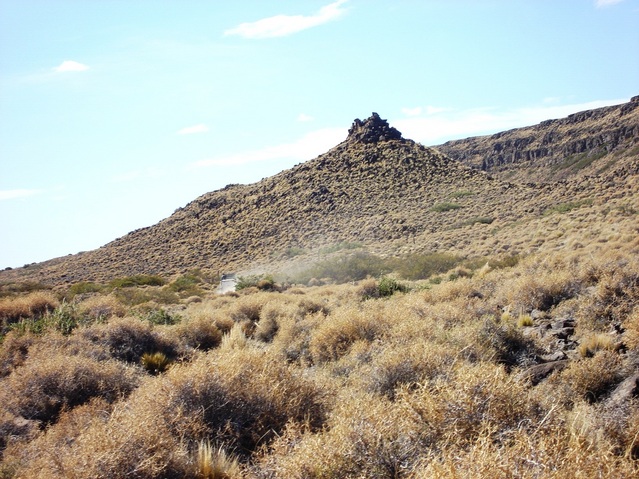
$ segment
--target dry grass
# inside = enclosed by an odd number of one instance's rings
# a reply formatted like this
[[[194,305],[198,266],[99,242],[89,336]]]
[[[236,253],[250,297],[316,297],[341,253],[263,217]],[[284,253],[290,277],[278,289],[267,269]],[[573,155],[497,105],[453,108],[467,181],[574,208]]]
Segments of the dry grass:
[[[546,477],[633,477],[639,473],[639,402],[612,392],[635,371],[639,356],[639,326],[634,279],[639,272],[638,261],[621,262],[619,250],[588,257],[560,255],[526,259],[511,268],[497,269],[388,297],[362,300],[367,284],[300,288],[294,292],[256,292],[234,296],[211,297],[183,306],[180,323],[159,327],[137,318],[110,315],[98,323],[81,324],[65,336],[50,329],[38,334],[10,332],[0,347],[3,374],[0,378],[0,446],[3,450],[0,470],[6,478],[136,477],[141,478],[219,477],[291,478]],[[521,373],[565,347],[565,365],[534,385]],[[574,335],[558,340],[552,323],[569,319],[576,323]],[[173,362],[163,373],[154,357]],[[536,306],[544,309],[528,326]],[[588,308],[604,313],[595,321]]]
[[[42,316],[58,307],[60,303],[55,295],[48,291],[38,291],[25,295],[0,299],[0,333],[6,332],[8,326],[21,320],[32,320]]]

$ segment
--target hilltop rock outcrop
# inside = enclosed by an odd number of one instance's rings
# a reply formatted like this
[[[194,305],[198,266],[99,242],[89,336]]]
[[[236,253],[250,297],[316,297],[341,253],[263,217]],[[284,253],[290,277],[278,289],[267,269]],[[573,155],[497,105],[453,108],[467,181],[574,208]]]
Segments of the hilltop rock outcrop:
[[[370,118],[363,121],[359,119],[355,119],[349,131],[348,137],[347,141],[365,143],[375,143],[384,141],[397,140],[402,139],[402,135],[396,128],[392,127],[388,124],[387,120],[381,119],[377,113],[373,112]]]

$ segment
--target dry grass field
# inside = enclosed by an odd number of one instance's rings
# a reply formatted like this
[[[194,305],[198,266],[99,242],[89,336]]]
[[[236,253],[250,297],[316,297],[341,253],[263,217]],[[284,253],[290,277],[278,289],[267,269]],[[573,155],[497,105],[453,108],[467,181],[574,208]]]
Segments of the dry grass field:
[[[158,303],[172,285],[117,288],[93,284],[64,290],[6,293],[0,304],[4,332],[0,350],[0,478],[183,478],[271,478],[416,477],[629,478],[639,473],[639,240],[634,240],[517,258],[458,266],[421,280],[405,280],[399,275],[317,286],[279,284],[267,278],[232,294],[214,295],[203,278],[199,295]]]

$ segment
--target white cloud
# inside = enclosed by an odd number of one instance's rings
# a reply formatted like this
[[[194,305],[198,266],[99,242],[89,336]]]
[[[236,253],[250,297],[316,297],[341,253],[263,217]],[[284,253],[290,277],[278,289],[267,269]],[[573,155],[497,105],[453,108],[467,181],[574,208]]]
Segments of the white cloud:
[[[625,0],[596,0],[595,3],[597,8],[601,8],[611,6],[620,3]]]
[[[14,189],[12,190],[0,190],[0,200],[7,200],[26,197],[32,196],[41,193],[41,190],[33,189]]]
[[[208,127],[204,124],[198,124],[193,126],[187,127],[181,129],[176,133],[179,135],[186,135],[199,133],[203,133],[209,131]]]
[[[224,35],[236,35],[250,39],[257,39],[279,37],[287,36],[328,22],[336,19],[342,16],[346,10],[340,7],[348,0],[338,0],[321,8],[318,13],[309,16],[299,15],[278,15],[266,18],[253,22],[242,23],[236,27],[225,31]]]
[[[297,121],[300,122],[309,122],[314,120],[314,117],[311,116],[304,113],[300,113],[297,118]]]
[[[493,108],[484,108],[460,111],[446,110],[434,115],[405,118],[389,122],[401,132],[403,136],[428,145],[438,144],[453,139],[460,139],[468,137],[489,134],[510,129],[534,125],[544,120],[562,118],[576,112],[622,103],[628,99],[616,99],[589,102],[580,104],[554,105],[543,102],[538,106],[508,110],[500,110]]]
[[[273,160],[288,159],[296,159],[302,161],[308,160],[324,153],[345,139],[348,131],[344,128],[327,128],[314,131],[307,134],[295,142],[266,147],[262,149],[242,152],[229,156],[207,159],[196,162],[192,166],[196,167],[217,166],[229,166]]]
[[[65,60],[58,66],[54,68],[54,71],[59,73],[66,72],[74,72],[85,71],[89,69],[90,67],[84,64],[75,61],[69,60]]]

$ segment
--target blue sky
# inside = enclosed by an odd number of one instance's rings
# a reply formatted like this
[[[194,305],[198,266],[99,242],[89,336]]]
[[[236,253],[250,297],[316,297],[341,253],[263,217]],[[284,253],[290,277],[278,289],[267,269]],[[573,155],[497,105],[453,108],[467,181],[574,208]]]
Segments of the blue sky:
[[[353,120],[377,112],[406,136],[426,145],[528,125],[582,110],[626,101],[639,93],[639,0],[312,0],[282,1],[0,0],[0,267],[12,267],[96,248],[139,227],[152,225],[200,195],[232,183],[252,183],[321,154],[344,139]]]

